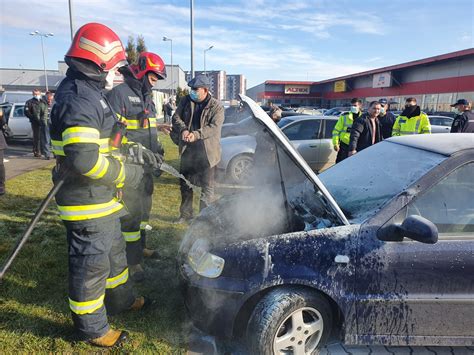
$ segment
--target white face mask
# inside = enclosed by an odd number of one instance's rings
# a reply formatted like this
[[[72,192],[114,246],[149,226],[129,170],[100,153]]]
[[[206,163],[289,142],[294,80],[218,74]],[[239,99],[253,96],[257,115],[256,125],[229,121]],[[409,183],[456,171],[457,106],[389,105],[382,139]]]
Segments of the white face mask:
[[[105,80],[106,81],[105,85],[105,89],[108,90],[112,90],[114,82],[115,75],[117,70],[117,68],[112,68],[107,74]]]
[[[356,106],[351,106],[350,111],[351,112],[357,114],[359,112],[359,108]]]

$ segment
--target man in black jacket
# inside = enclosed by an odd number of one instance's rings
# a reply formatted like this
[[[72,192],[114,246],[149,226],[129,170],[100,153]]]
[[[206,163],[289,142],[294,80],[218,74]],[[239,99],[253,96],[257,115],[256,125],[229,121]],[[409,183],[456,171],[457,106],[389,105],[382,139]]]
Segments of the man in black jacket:
[[[139,57],[137,65],[133,65],[120,69],[124,77],[124,82],[108,92],[107,96],[112,107],[120,118],[127,126],[127,138],[129,142],[139,143],[158,156],[160,160],[164,152],[158,137],[157,129],[169,132],[170,126],[157,123],[156,110],[152,97],[152,89],[158,80],[166,79],[166,72],[165,65],[161,57],[156,54],[148,52],[142,52]],[[143,257],[158,258],[158,253],[151,249],[146,248],[146,229],[152,205],[152,196],[154,188],[152,171],[148,171],[144,174],[143,182],[138,189],[128,188],[123,189],[123,199],[130,214],[121,218],[122,233],[126,242],[127,258],[131,277],[136,281],[141,281],[144,277],[144,272],[141,264]]]
[[[450,133],[474,133],[474,114],[471,110],[470,104],[467,100],[463,99],[459,99],[458,101],[450,106],[455,108],[457,113],[452,125]]]
[[[31,124],[33,135],[33,153],[35,157],[41,157],[42,152],[48,160],[49,156],[49,147],[43,146],[41,143],[41,127],[47,124],[48,116],[48,107],[41,95],[41,91],[38,89],[34,89],[32,93],[34,97],[25,102],[25,116],[29,118]],[[44,149],[47,148],[47,151]]]
[[[391,137],[392,136],[392,132],[393,126],[396,120],[396,116],[390,111],[387,109],[389,109],[389,105],[387,99],[383,98],[378,101],[379,102],[381,106],[380,113],[378,117],[380,122],[383,139],[386,139]]]
[[[377,101],[372,101],[369,106],[367,113],[365,113],[353,123],[350,136],[349,149],[349,156],[355,155],[353,154],[364,149],[383,140],[380,123],[378,119],[380,112],[381,104]]]

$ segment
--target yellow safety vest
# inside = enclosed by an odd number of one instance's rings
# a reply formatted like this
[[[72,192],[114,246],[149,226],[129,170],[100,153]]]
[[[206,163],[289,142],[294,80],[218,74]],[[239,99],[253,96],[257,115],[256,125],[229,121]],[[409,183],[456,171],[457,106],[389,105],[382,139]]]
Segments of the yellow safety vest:
[[[345,144],[348,145],[350,140],[350,132],[353,122],[353,116],[352,111],[348,113],[340,116],[332,132],[332,141],[334,146],[338,146],[340,141]]]
[[[419,116],[415,116],[408,119],[406,116],[398,116],[394,124],[392,131],[392,136],[399,136],[419,134],[431,134],[431,128],[429,120],[427,115],[423,112]]]

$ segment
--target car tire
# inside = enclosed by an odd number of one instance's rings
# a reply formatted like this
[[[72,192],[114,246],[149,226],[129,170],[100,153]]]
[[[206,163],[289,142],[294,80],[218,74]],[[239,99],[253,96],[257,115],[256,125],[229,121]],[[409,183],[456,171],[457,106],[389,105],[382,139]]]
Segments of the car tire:
[[[229,164],[227,170],[227,175],[229,182],[235,184],[240,185],[244,184],[248,182],[253,164],[253,155],[247,154],[242,154],[233,158]]]
[[[326,298],[315,291],[295,288],[280,288],[271,291],[262,298],[255,308],[248,323],[246,338],[248,347],[251,354],[261,354],[270,355],[284,353],[293,351],[293,354],[313,354],[326,343],[332,329],[333,317],[331,307]]]

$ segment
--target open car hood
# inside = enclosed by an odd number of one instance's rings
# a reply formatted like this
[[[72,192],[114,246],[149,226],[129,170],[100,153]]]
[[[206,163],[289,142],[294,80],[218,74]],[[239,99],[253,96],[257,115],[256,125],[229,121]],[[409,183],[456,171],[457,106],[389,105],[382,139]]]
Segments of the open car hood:
[[[240,95],[241,100],[249,107],[253,114],[255,120],[260,124],[266,127],[268,132],[274,139],[277,144],[288,153],[296,165],[300,168],[302,172],[314,186],[315,190],[317,190],[325,197],[325,207],[340,219],[341,224],[348,225],[349,223],[341,209],[321,181],[294,147],[288,139],[263,109],[259,106],[250,98],[244,95]]]

